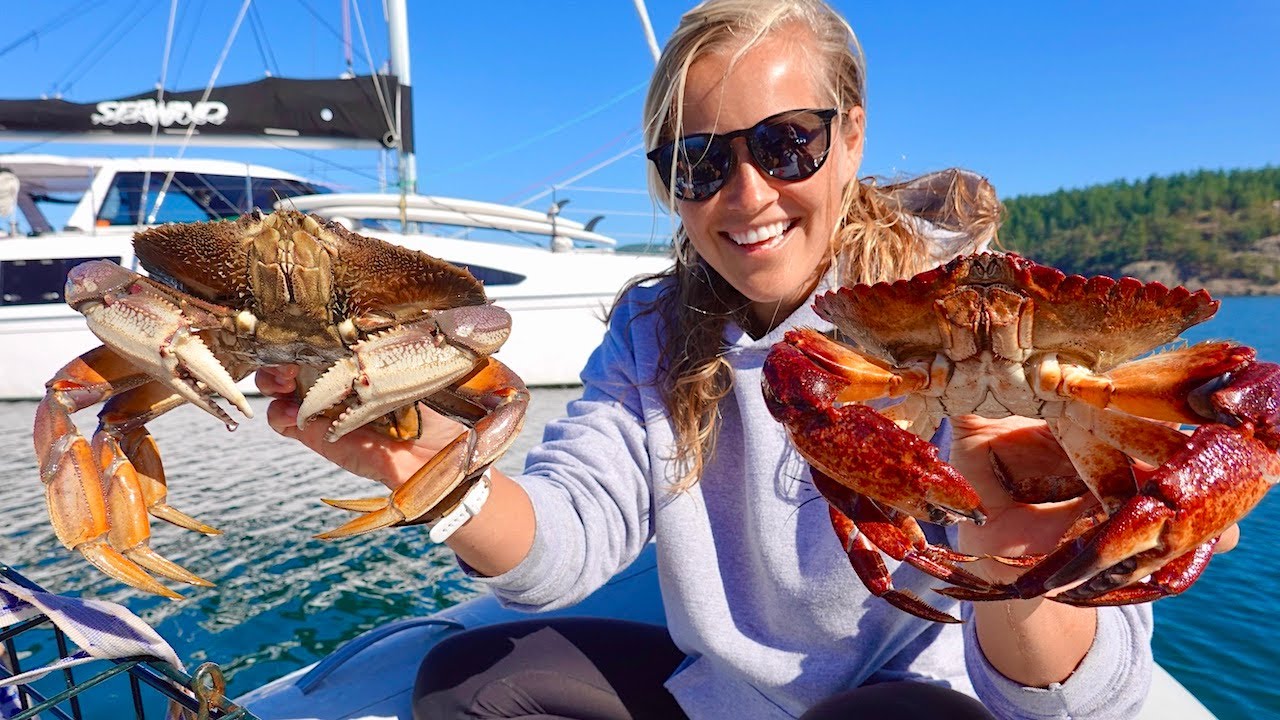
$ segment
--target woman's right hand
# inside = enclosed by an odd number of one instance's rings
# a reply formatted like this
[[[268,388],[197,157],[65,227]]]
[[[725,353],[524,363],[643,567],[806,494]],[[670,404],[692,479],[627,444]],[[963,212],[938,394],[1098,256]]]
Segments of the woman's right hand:
[[[275,398],[268,407],[267,418],[270,425],[277,433],[297,440],[318,454],[351,473],[380,482],[392,489],[396,489],[424,464],[465,429],[463,425],[420,406],[422,433],[416,441],[397,441],[369,428],[359,428],[331,443],[325,437],[329,424],[322,417],[301,428],[297,426],[298,399],[295,394],[298,368],[295,364],[260,368],[255,375],[255,383],[262,394]]]
[[[421,406],[421,437],[415,441],[397,441],[366,427],[359,428],[331,443],[324,438],[330,424],[322,419],[311,422],[304,428],[297,428],[297,365],[263,367],[256,372],[255,381],[260,392],[275,398],[267,408],[268,422],[276,432],[299,441],[323,457],[350,472],[382,483],[392,490],[396,489],[465,429],[463,425]],[[474,572],[487,576],[496,576],[506,572],[522,561],[533,544],[535,520],[531,501],[521,487],[502,473],[491,472],[491,495],[483,510],[450,536],[447,543]]]

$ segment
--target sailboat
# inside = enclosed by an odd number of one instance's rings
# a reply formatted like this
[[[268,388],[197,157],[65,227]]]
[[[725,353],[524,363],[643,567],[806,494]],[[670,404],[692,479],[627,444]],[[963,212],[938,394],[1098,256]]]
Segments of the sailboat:
[[[331,187],[267,166],[182,157],[92,158],[26,154],[0,155],[0,169],[14,186],[8,209],[0,198],[0,252],[0,390],[0,400],[41,397],[45,382],[67,361],[99,344],[78,314],[64,303],[63,286],[69,268],[90,259],[109,259],[142,273],[129,241],[135,231],[162,223],[231,219],[255,209],[294,208],[339,221],[352,230],[414,249],[465,267],[485,284],[488,297],[512,313],[513,333],[497,357],[533,386],[578,385],[578,373],[604,333],[603,321],[620,288],[633,276],[659,272],[671,264],[662,254],[618,252],[614,237],[560,215],[561,200],[546,212],[461,198],[417,195],[411,116],[413,107],[404,1],[388,3],[391,73],[321,80],[269,77],[254,82],[186,92],[155,92],[78,104],[59,99],[0,100],[0,139],[156,145],[389,150],[397,156],[400,176],[395,193],[334,193]]]

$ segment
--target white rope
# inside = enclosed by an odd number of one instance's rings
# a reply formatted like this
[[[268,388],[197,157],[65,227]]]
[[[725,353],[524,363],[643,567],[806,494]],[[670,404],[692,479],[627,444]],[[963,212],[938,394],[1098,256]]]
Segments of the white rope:
[[[244,0],[223,49],[201,98],[200,103],[207,102],[213,90],[221,70],[240,27],[249,8],[252,0]],[[154,224],[156,216],[176,170],[171,170],[166,175],[165,181],[157,195],[156,203],[147,219],[147,224]],[[196,123],[190,124],[178,149],[175,159],[182,158],[196,129]]]
[[[636,152],[643,149],[643,143],[631,146],[620,153],[577,174],[559,183],[516,204],[517,207],[523,207],[535,201],[552,194],[565,186],[591,174],[618,161],[631,156]]]
[[[377,68],[373,63],[373,59],[362,20],[362,14],[358,0],[352,0],[355,20],[357,28],[361,36],[362,43],[366,56],[366,60],[370,68],[370,73],[378,100],[388,129],[396,133],[398,140],[401,136],[401,129],[397,118],[393,118],[381,84],[377,81],[378,73]]]
[[[162,60],[161,72],[157,89],[156,107],[162,107],[164,102],[164,94],[167,83],[167,72],[170,59],[178,4],[178,0],[171,0],[171,6],[167,28]],[[135,219],[136,224],[140,224],[146,209],[146,199],[148,195],[151,172],[149,166],[144,173],[141,191],[141,198]],[[154,159],[159,131],[159,123],[152,124],[151,140],[148,157]]]

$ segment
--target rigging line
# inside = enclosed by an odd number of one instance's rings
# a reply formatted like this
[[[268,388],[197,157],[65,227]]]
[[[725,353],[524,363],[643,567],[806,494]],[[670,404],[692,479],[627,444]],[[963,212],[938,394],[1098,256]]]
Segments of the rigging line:
[[[336,38],[341,42],[343,39],[342,34],[336,29],[320,14],[312,8],[306,0],[297,0],[298,3],[302,5],[307,12]]]
[[[596,186],[582,186],[567,184],[562,184],[558,187],[563,190],[575,190],[583,192],[592,192],[622,194],[648,195],[648,190],[632,188],[616,188]]]
[[[350,0],[341,0],[342,34],[342,41],[345,72],[350,76],[354,77],[353,57],[350,39],[350,13],[351,7]]]
[[[270,51],[270,43],[264,44],[263,39],[266,33],[256,5],[250,5],[249,17],[250,28],[264,66],[265,71],[268,76],[279,76],[279,67],[275,60],[274,55]]]
[[[220,72],[252,1],[245,0],[238,14],[209,80],[202,95],[200,102],[207,102],[213,90]],[[148,224],[153,224],[175,172],[171,170],[167,175],[158,193],[154,207],[148,217]],[[182,158],[196,129],[196,124],[192,123],[188,127],[181,143],[175,155],[175,159]]]
[[[649,15],[644,0],[632,0],[641,21],[647,45],[656,64],[660,58],[661,52],[654,33]]]
[[[126,23],[131,15],[142,5],[142,0],[135,0],[134,5],[125,13],[119,16],[113,24],[109,25],[99,37],[78,57],[61,77],[54,81],[53,88],[53,94],[56,98],[61,96],[62,89],[69,88],[80,65],[94,53],[106,45],[108,39],[114,36],[118,28]],[[89,63],[90,68],[97,61]],[[148,8],[143,8],[144,16]]]
[[[623,132],[590,152],[528,184],[503,197],[502,201],[506,202],[532,189],[544,187],[548,185],[558,185],[554,182],[550,182],[551,178],[557,177],[582,163],[591,159],[625,139],[636,134],[637,130],[631,129]]]
[[[632,156],[636,151],[640,150],[645,146],[641,143],[632,146],[620,153],[564,181],[558,185],[534,195],[516,204],[517,207],[523,207],[556,191],[557,187],[561,187],[589,175],[622,159]]]
[[[358,0],[352,0],[353,13],[362,42],[374,87],[388,130],[395,132],[398,138],[402,136],[399,119],[392,117],[385,90],[378,78],[378,72],[374,64],[371,51],[366,34],[362,18],[362,12]]]
[[[198,45],[192,39],[200,27],[200,21],[207,3],[196,3],[196,13],[190,25],[190,30],[186,42],[178,43],[184,49],[174,73],[175,81],[175,86],[179,84],[176,79],[180,77],[185,65],[187,59],[193,46]],[[184,5],[184,11],[180,25],[190,17],[185,11]]]
[[[316,155],[294,147],[290,147],[283,144],[277,144],[272,138],[265,138],[270,144],[274,145],[277,149],[290,151],[301,156],[358,176],[376,181],[382,180],[377,174],[373,174],[355,169],[351,167],[343,165],[322,156]]]
[[[157,103],[162,102],[167,83],[167,75],[169,62],[171,57],[172,45],[178,9],[178,0],[172,0],[162,56],[161,71],[157,91]],[[153,127],[153,152],[155,138],[158,131],[158,124]]]
[[[0,57],[32,40],[37,40],[44,31],[52,27],[60,25],[69,17],[80,15],[83,8],[94,2],[96,0],[84,0],[84,1],[41,26],[23,35],[0,50]]]
[[[171,0],[171,4],[162,58],[160,78],[157,86],[156,101],[158,106],[163,105],[167,78],[168,65],[171,53],[176,18],[178,10],[178,0]],[[159,131],[159,122],[152,125],[148,156],[154,159]],[[144,171],[141,192],[142,199],[148,197],[149,188],[151,177],[151,170]],[[139,204],[136,218],[140,222],[145,211],[145,201]]]
[[[631,88],[599,105],[534,136],[503,149],[493,152],[459,165],[431,174],[435,176],[442,176],[472,168],[534,144],[600,113],[648,86],[648,80]]]

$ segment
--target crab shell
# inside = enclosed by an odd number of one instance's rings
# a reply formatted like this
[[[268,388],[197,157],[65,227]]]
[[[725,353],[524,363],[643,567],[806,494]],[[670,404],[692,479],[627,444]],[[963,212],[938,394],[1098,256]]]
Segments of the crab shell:
[[[234,428],[235,422],[216,400],[223,398],[251,418],[251,409],[235,384],[261,366],[298,364],[299,426],[323,416],[333,441],[365,425],[401,441],[418,437],[418,402],[461,422],[467,428],[387,498],[325,501],[360,516],[321,538],[342,537],[389,526],[433,521],[453,507],[518,435],[529,395],[517,376],[491,357],[510,334],[510,315],[487,301],[482,285],[464,269],[419,252],[360,235],[311,216],[286,210],[267,215],[255,212],[234,221],[166,225],[136,234],[134,246],[149,278],[103,260],[81,264],[68,274],[66,297],[104,344],[67,364],[50,382],[38,408],[33,436],[55,533],[66,547],[76,549],[107,574],[148,592],[177,597],[145,571],[201,586],[210,584],[150,550],[148,514],[205,534],[217,531],[167,505],[165,476],[158,449],[145,425],[153,418],[189,402]],[[82,438],[71,419],[75,411],[105,402],[92,443]]]
[[[817,297],[814,309],[857,349],[810,330],[795,330],[773,348],[764,368],[764,392],[772,413],[787,426],[794,444],[815,469],[835,482],[818,486],[835,506],[851,506],[849,496],[923,520],[984,519],[976,494],[956,472],[922,446],[944,417],[967,414],[996,418],[1013,415],[1045,419],[1074,464],[1083,483],[1020,481],[995,468],[1014,498],[1026,502],[1050,501],[1091,490],[1112,519],[1069,541],[1010,586],[982,588],[969,581],[943,592],[968,599],[1027,598],[1082,579],[1089,581],[1058,598],[1082,604],[1143,601],[1183,590],[1202,569],[1216,536],[1251,510],[1280,475],[1276,407],[1280,389],[1280,367],[1255,361],[1253,349],[1223,342],[1202,344],[1134,359],[1174,340],[1188,328],[1211,317],[1219,305],[1208,294],[1125,278],[1071,276],[1011,254],[985,253],[961,257],[908,280],[841,288]],[[1139,487],[1130,459],[1151,463],[1157,470]],[[901,399],[878,414],[861,403],[888,398]],[[1168,426],[1171,422],[1199,426],[1190,438]]]

